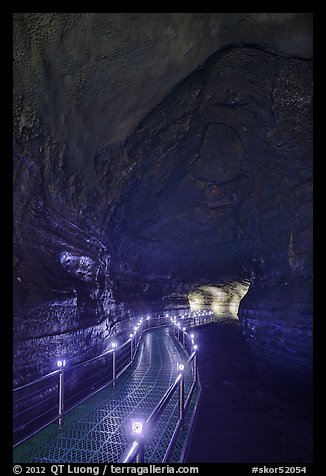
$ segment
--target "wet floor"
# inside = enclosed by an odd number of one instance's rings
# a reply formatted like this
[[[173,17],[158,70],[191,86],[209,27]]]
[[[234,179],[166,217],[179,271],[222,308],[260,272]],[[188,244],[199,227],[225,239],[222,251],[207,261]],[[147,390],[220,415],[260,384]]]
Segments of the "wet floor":
[[[213,462],[223,463],[307,463],[312,461],[312,405],[311,384],[303,381],[292,380],[285,375],[276,374],[272,369],[266,368],[251,351],[241,332],[238,319],[226,318],[216,323],[207,325],[195,330],[196,339],[199,349],[198,359],[202,391],[201,399],[186,458],[187,463]]]

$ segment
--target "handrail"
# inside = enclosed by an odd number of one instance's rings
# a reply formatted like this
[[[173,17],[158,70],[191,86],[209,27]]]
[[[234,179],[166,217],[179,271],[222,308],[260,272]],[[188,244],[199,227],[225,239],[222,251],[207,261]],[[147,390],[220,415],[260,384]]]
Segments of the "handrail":
[[[180,381],[182,377],[182,372],[180,372],[174,382],[169,388],[158,404],[153,411],[151,415],[147,419],[145,424],[148,425],[151,423],[155,423],[157,420],[161,415],[165,408],[167,404],[170,400]],[[189,365],[190,362],[194,359],[196,355],[196,351],[194,351],[191,355],[187,361],[185,365]]]
[[[146,421],[146,425],[151,424],[149,423],[154,423],[161,414],[166,406],[166,405],[172,396],[177,386],[177,385],[182,377],[182,372],[180,372],[174,382],[169,388],[162,398]],[[196,351],[194,351],[191,355],[186,362],[186,366],[194,359],[196,355]]]
[[[14,392],[21,390],[30,386],[34,384],[38,383],[59,373],[60,373],[60,371],[59,369],[42,376],[35,380],[23,385],[19,387],[14,388],[13,391]]]
[[[143,333],[152,328],[164,326],[168,323],[172,310],[167,313],[154,315],[147,318],[141,318],[135,331],[133,331],[133,337],[127,339],[120,347],[109,349],[99,355],[78,363],[70,367],[61,367],[33,381],[13,389],[14,395],[18,396],[18,400],[14,400],[14,404],[18,411],[14,416],[16,420],[14,433],[18,433],[18,441],[13,445],[16,446],[28,438],[55,421],[61,424],[64,414],[71,410],[110,384],[114,385],[117,378],[130,366],[134,359]],[[29,406],[24,402],[28,402],[33,396],[35,402],[41,397],[42,392],[50,392],[53,396],[58,398],[58,406],[56,412],[53,407],[48,410],[49,416],[46,422],[42,413],[35,417],[35,411],[31,414],[32,419],[28,420],[20,418],[22,412],[28,416],[28,410],[32,410],[35,405]],[[63,407],[64,398],[64,388],[69,382],[68,375],[76,369],[84,366],[85,378],[83,381],[88,380],[88,386],[82,388],[78,393],[78,400],[74,402],[74,395],[70,386],[66,401],[70,402],[67,409]],[[57,381],[52,382],[43,387],[29,394],[18,395],[19,391],[23,391],[54,376],[59,377]],[[101,365],[98,371],[90,374],[86,366],[88,364],[109,356],[109,367],[105,362],[105,367]],[[187,313],[181,316],[181,319],[193,318],[192,313]],[[36,425],[35,419],[44,418]],[[31,423],[33,423],[32,429],[28,427]],[[112,378],[108,375],[108,371],[111,372]],[[42,406],[43,399],[39,402]],[[63,379],[65,374],[65,386]],[[23,430],[24,434],[19,438]],[[105,383],[106,377],[109,377]]]
[[[184,327],[181,328],[181,323],[176,321],[176,318],[171,318],[170,320],[173,327],[173,333],[183,350],[187,353],[186,336],[192,345],[192,352],[185,365],[193,362],[193,382],[190,389],[185,404],[184,401],[184,381],[183,372],[180,372],[174,383],[169,388],[150,416],[147,420],[144,426],[144,435],[150,431],[149,423],[154,423],[158,420],[167,404],[171,399],[178,385],[180,389],[179,398],[179,418],[174,430],[168,446],[161,462],[167,463],[173,450],[183,424],[184,415],[188,408],[196,385],[200,384],[198,372],[196,355],[197,347],[194,342],[193,337],[186,332]],[[134,441],[122,460],[123,463],[130,463],[134,462],[139,463],[144,462],[144,447],[145,443],[144,439],[139,439]],[[199,317],[193,317],[193,326],[213,321],[212,314],[210,311],[209,318],[200,319],[199,313],[194,313]],[[182,315],[181,318],[187,318],[187,315]],[[182,335],[182,342],[180,336],[180,331]]]
[[[159,403],[155,408],[152,413],[146,421],[145,425],[149,425],[151,423],[155,423],[159,417],[160,417],[166,406],[170,400],[180,381],[182,377],[182,373],[179,373],[173,384],[172,384],[164,395]]]
[[[186,402],[184,402],[184,369],[179,373],[174,382],[168,389],[166,392],[145,422],[144,427],[140,433],[138,439],[134,440],[130,448],[125,453],[122,459],[122,463],[130,463],[134,462],[139,463],[144,462],[144,447],[145,443],[144,439],[150,432],[153,426],[158,420],[177,389],[180,388],[179,399],[179,418],[171,439],[163,458],[162,462],[167,462],[178,436],[184,420],[184,414],[188,407],[194,390],[198,380],[197,374],[198,372],[196,360],[196,346],[194,346],[193,351],[185,363],[185,367],[189,366],[193,361],[193,381]],[[193,344],[193,340],[189,334],[184,330],[182,330],[183,336],[187,336]],[[184,344],[183,345],[184,351],[186,351]],[[179,338],[178,340],[179,344],[181,345]],[[177,324],[173,321],[175,325]]]

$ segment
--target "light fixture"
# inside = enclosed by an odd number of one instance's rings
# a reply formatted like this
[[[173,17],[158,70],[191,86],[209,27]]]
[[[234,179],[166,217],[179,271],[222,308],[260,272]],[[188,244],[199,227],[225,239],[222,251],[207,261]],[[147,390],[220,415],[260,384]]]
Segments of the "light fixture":
[[[186,331],[186,327],[183,327],[182,330],[185,331]]]
[[[66,363],[66,362],[65,358],[64,360],[58,360],[57,362],[57,366],[60,367],[65,367]]]
[[[132,338],[134,334],[132,332],[130,335],[130,338]]]
[[[193,348],[195,350],[197,350],[198,346],[196,345],[194,345]]]
[[[119,345],[115,342],[114,341],[111,345],[113,349],[117,348],[117,345]]]
[[[185,366],[183,365],[185,364],[179,363],[178,362],[177,367],[178,371],[182,371],[181,372],[183,371]]]
[[[195,335],[194,337],[194,334],[190,334],[191,339],[194,339]]]
[[[131,422],[131,430],[134,437],[139,437],[143,436],[144,425],[144,421],[140,419],[132,419]]]

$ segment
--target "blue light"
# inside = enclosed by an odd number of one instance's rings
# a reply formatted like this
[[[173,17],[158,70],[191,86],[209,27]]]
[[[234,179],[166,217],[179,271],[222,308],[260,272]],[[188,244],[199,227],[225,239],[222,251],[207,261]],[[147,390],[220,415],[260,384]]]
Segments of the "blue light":
[[[141,422],[133,422],[132,425],[132,431],[137,434],[141,434],[143,429],[143,426]]]
[[[131,433],[134,438],[140,438],[144,436],[145,423],[143,419],[139,418],[134,418],[136,419],[131,419]]]

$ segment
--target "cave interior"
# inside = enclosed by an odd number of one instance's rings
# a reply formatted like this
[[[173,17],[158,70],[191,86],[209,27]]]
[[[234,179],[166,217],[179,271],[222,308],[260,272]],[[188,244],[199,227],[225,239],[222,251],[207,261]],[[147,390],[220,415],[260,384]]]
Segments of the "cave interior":
[[[14,13],[13,113],[14,161],[14,277],[13,284],[14,306],[14,386],[20,386],[54,370],[56,359],[64,355],[72,365],[105,352],[114,337],[122,339],[128,334],[129,324],[143,315],[175,310],[211,309],[219,326],[237,326],[242,346],[273,381],[299,381],[297,415],[305,414],[305,429],[299,436],[306,448],[305,461],[311,460],[309,411],[312,371],[312,13]],[[225,366],[241,358],[225,330]]]

